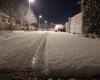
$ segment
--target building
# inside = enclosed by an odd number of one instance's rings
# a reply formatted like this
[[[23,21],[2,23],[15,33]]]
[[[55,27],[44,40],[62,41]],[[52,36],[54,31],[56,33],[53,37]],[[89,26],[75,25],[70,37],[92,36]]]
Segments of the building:
[[[10,17],[6,14],[2,12],[0,12],[0,30],[4,30],[9,28],[9,19]]]
[[[35,15],[31,9],[30,12],[28,6],[23,3],[18,2],[21,0],[18,1],[14,0],[15,1],[11,1],[9,0],[6,4],[6,1],[1,1],[2,3],[1,2],[2,6],[0,8],[0,20],[1,18],[0,23],[0,30],[12,30],[10,31],[15,30],[22,30],[23,29],[24,30],[28,28],[30,26],[31,26],[32,23],[36,23],[37,21],[37,19]],[[8,2],[12,4],[10,5],[8,3]],[[15,5],[16,3],[16,7]],[[10,10],[9,8],[10,7]]]
[[[16,18],[12,16],[11,17],[3,12],[1,10],[0,13],[0,30],[26,30],[24,29],[29,30],[28,28],[32,25],[33,26],[32,24],[34,23],[34,25],[37,21],[36,17],[35,16],[32,12],[33,11],[29,11],[31,12],[25,15],[24,16],[24,17],[17,18],[19,17]]]
[[[83,34],[82,33],[82,15],[84,14],[81,13],[79,13],[74,16],[69,18],[69,22],[66,23],[66,27],[68,28],[66,28],[68,32],[73,33]]]
[[[16,27],[16,20],[13,16],[11,20],[12,27],[10,27],[10,16],[2,12],[0,12],[0,30],[10,30],[11,28],[15,29]]]

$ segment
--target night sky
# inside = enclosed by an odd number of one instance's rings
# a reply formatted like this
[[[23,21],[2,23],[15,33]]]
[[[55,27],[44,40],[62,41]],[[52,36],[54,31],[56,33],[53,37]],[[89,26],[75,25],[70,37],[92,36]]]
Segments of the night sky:
[[[52,22],[57,24],[58,23],[63,23],[64,24],[68,19],[68,17],[74,16],[76,14],[80,12],[80,4],[77,4],[79,0],[35,0],[37,1],[33,4],[31,4],[31,7],[36,14],[39,15],[39,14],[43,15],[43,19],[48,21],[49,23]]]

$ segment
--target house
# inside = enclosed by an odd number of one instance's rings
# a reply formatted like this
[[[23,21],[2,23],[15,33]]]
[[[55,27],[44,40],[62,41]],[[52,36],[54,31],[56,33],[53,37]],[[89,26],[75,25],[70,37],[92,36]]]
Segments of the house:
[[[33,12],[31,11],[26,14],[27,15],[22,16],[18,17],[20,16],[16,17],[12,16],[14,15],[10,16],[1,11],[0,12],[0,30],[23,30],[27,29],[28,31],[28,27],[30,27],[32,24],[37,22],[37,20]],[[29,29],[32,29],[33,31],[33,26],[32,28]]]
[[[14,31],[16,29],[17,30],[20,25],[16,23],[16,18],[12,17],[11,20],[11,25],[13,26],[11,27],[10,26],[10,16],[1,11],[0,12],[0,30],[11,30],[11,28],[12,28]]]
[[[66,23],[67,31],[71,33],[75,33],[82,34],[82,15],[84,14],[81,13],[79,13],[74,16],[69,18],[69,21]]]
[[[0,12],[0,30],[4,30],[8,28],[9,26],[9,19],[10,17],[6,14],[2,12]]]

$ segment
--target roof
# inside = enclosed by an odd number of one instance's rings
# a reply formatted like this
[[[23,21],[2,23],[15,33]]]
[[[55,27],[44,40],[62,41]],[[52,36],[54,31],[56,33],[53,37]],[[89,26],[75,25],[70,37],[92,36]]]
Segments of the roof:
[[[2,11],[0,11],[0,16],[1,16],[10,17]]]

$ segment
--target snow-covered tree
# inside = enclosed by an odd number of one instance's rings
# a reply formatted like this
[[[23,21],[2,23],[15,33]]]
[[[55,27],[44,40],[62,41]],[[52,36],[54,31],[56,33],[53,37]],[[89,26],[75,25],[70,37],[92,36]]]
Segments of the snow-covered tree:
[[[36,23],[37,21],[36,17],[32,11],[28,11],[26,16],[25,17],[26,20],[28,24]]]
[[[12,31],[14,27],[12,25],[13,21],[12,23],[13,19],[13,18],[18,22],[20,22],[21,27],[23,27],[27,21],[30,25],[30,23],[35,23],[36,22],[36,18],[34,14],[31,12],[33,11],[29,12],[28,7],[27,3],[28,4],[27,0],[0,0],[0,10],[4,12],[5,13],[10,16],[10,22],[9,29]]]

